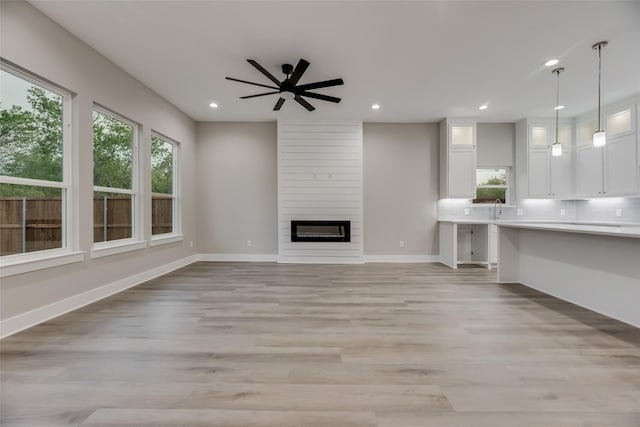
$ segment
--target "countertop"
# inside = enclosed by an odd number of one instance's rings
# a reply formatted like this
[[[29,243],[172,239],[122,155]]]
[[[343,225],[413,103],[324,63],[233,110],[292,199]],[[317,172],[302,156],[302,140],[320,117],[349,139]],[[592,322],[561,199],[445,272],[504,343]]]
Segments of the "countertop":
[[[575,221],[571,222],[523,220],[524,221],[504,220],[469,220],[447,219],[441,219],[440,222],[446,222],[460,224],[493,224],[513,228],[521,228],[542,230],[601,235],[608,236],[623,237],[640,238],[640,224],[636,223],[601,222],[593,221]]]

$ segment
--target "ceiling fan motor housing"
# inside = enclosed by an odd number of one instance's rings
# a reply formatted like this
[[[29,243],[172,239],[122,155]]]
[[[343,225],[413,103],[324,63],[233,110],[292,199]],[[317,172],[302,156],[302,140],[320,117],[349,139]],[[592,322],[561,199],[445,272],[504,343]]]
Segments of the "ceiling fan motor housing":
[[[293,65],[289,64],[283,64],[282,67],[282,73],[288,76],[292,73],[294,69]]]

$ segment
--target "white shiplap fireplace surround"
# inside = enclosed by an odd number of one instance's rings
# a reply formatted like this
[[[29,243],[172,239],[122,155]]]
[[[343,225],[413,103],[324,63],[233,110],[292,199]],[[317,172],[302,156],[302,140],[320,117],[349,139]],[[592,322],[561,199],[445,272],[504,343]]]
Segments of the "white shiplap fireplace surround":
[[[278,121],[278,262],[307,263],[363,263],[363,151],[361,122],[304,122]],[[351,222],[351,242],[291,242],[291,220],[346,220]]]

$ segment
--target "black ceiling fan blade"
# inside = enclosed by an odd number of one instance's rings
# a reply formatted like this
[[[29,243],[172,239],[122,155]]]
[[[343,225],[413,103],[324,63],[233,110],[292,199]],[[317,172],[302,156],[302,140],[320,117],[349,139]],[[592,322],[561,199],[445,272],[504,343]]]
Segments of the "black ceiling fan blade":
[[[309,92],[303,91],[298,94],[302,96],[303,96],[322,100],[330,102],[339,103],[341,100],[341,98],[320,94]]]
[[[273,110],[276,111],[280,110],[280,109],[285,101],[285,99],[283,98],[279,98],[279,99],[276,103]]]
[[[312,111],[316,109],[299,95],[296,95],[294,99],[300,104],[304,107],[309,111]]]
[[[279,89],[279,85],[276,87],[262,84],[248,81],[238,79],[229,77],[226,77],[227,80],[229,80],[257,86],[273,89]]]
[[[309,62],[301,58],[295,68],[293,72],[289,78],[289,82],[293,85],[295,86],[309,66],[310,64]]]
[[[341,79],[335,79],[312,83],[301,85],[296,87],[297,90],[304,90],[302,91],[321,88],[334,86],[343,85],[344,81],[340,78]]]
[[[276,91],[268,92],[264,93],[240,97],[240,99],[245,99],[258,97],[270,95],[278,93],[280,93],[280,91],[278,90]]]
[[[264,68],[254,60],[250,59],[247,60],[247,61],[277,85],[280,86],[281,82]]]

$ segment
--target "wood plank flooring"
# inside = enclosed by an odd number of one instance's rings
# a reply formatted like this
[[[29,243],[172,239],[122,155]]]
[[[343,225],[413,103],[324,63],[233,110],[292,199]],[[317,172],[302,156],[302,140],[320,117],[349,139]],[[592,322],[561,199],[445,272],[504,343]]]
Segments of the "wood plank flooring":
[[[454,271],[438,264],[286,265],[266,263],[201,263],[192,265],[0,341],[0,418],[3,425],[224,426],[398,427],[413,426],[472,427],[535,427],[640,426],[640,330],[521,286],[495,284],[495,273],[482,268],[465,268]]]

